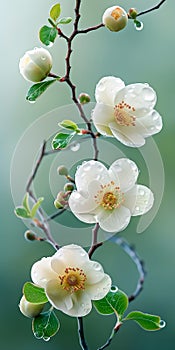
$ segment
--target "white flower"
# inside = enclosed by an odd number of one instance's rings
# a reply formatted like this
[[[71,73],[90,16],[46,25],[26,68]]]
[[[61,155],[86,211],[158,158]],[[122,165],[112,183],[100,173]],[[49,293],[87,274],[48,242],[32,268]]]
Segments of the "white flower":
[[[110,30],[116,32],[122,30],[127,24],[128,20],[128,16],[124,9],[119,6],[113,6],[111,7],[106,9],[106,10],[103,15],[102,20],[103,24]]]
[[[43,48],[33,48],[35,49],[26,52],[24,56],[20,59],[19,66],[20,72],[25,79],[33,82],[37,82],[41,81],[47,77],[52,67],[52,58],[48,50],[47,50]]]
[[[98,263],[90,260],[88,254],[82,247],[73,244],[62,247],[51,257],[43,258],[34,264],[31,271],[31,276],[34,283],[44,288],[49,301],[55,308],[60,310],[66,314],[77,317],[84,316],[90,312],[92,307],[91,300],[98,300],[103,298],[107,294],[111,287],[111,280],[109,276],[104,273],[102,266]]]
[[[87,223],[94,223],[98,222],[102,229],[108,232],[118,232],[123,230],[126,228],[130,221],[131,216],[141,215],[147,212],[153,206],[153,194],[150,189],[145,186],[135,184],[139,173],[136,164],[132,161],[126,158],[118,159],[110,166],[109,171],[101,162],[92,160],[83,163],[76,172],[75,176],[75,180],[77,191],[72,192],[69,199],[69,206],[74,215],[80,220]]]
[[[22,314],[26,316],[27,317],[31,318],[35,317],[41,313],[43,309],[45,304],[37,304],[31,303],[27,301],[24,295],[23,295],[20,301],[19,308]]]
[[[122,143],[128,146],[135,147],[139,147],[145,144],[145,138],[146,138],[159,132],[162,128],[162,119],[158,112],[153,109],[156,103],[156,92],[147,84],[138,83],[125,86],[124,82],[119,78],[113,77],[104,77],[99,82],[96,87],[95,95],[97,103],[93,112],[92,113],[92,119],[97,130],[103,135],[114,137],[118,139]]]

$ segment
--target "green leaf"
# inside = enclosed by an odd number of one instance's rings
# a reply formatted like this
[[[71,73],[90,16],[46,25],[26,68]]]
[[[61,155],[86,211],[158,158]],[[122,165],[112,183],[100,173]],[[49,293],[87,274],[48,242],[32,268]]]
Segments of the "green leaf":
[[[126,316],[124,320],[133,320],[138,324],[145,330],[150,331],[155,331],[160,329],[164,327],[165,326],[165,322],[161,320],[161,319],[159,316],[143,313],[139,311],[133,311]]]
[[[58,78],[51,80],[38,83],[35,84],[31,86],[27,93],[26,98],[29,101],[35,101],[38,97],[44,93],[49,86],[59,79],[59,76]]]
[[[31,210],[31,217],[34,218],[38,209],[43,201],[45,199],[42,197],[40,198],[39,198],[35,204],[33,206]]]
[[[68,129],[74,131],[79,131],[78,126],[77,124],[70,120],[63,120],[62,122],[57,125],[61,126],[63,128]]]
[[[109,314],[116,313],[118,316],[120,318],[126,310],[128,306],[128,298],[126,294],[120,290],[116,290],[116,287],[111,287],[111,291],[102,299],[97,301],[94,301],[94,305],[98,312],[102,314]]]
[[[45,25],[45,26],[42,27],[39,32],[39,37],[41,42],[47,46],[51,44],[49,43],[53,43],[58,34],[58,32],[56,28],[55,27],[53,28],[54,27],[49,27]]]
[[[60,327],[60,323],[53,311],[49,311],[42,313],[33,319],[32,324],[32,330],[36,338],[42,339],[42,338],[47,341],[48,340],[57,333]]]
[[[34,284],[30,282],[26,282],[23,287],[23,292],[27,301],[32,303],[35,304],[40,304],[48,302],[48,301],[47,297],[43,288],[39,287]]]
[[[60,3],[55,4],[51,9],[50,12],[50,17],[55,21],[57,20],[60,15],[61,11],[61,8]]]
[[[30,218],[31,217],[30,213],[25,209],[27,208],[25,208],[21,206],[22,207],[18,207],[15,209],[15,213],[17,217],[26,218]]]
[[[57,23],[58,24],[69,24],[72,20],[72,18],[70,17],[64,17],[60,19]]]
[[[23,199],[23,203],[22,203],[24,208],[25,208],[28,213],[30,214],[29,201],[29,193],[27,192]]]
[[[66,147],[67,147],[67,146],[73,137],[76,133],[75,132],[70,134],[64,133],[60,133],[56,134],[53,140],[52,141],[52,148],[55,149],[60,149],[58,148],[62,149]]]

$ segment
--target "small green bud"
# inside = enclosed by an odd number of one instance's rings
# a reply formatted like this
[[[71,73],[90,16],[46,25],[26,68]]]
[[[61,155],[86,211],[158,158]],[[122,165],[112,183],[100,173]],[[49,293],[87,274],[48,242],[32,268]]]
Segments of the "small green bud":
[[[68,174],[68,169],[63,165],[62,165],[58,167],[57,171],[59,175],[63,176],[67,176]]]
[[[130,8],[129,13],[128,11],[128,16],[133,19],[137,19],[136,18],[138,14],[138,11],[134,8]]]
[[[55,198],[54,205],[56,209],[62,209],[63,207],[63,205],[56,199]]]
[[[74,185],[71,183],[66,183],[64,186],[64,190],[65,192],[69,191],[73,191],[74,189]]]
[[[19,304],[19,308],[22,314],[27,317],[32,318],[37,316],[41,313],[43,309],[45,304],[34,304],[27,301],[24,295],[23,295],[21,299]]]
[[[28,241],[33,241],[37,239],[36,235],[31,231],[29,230],[27,230],[24,234],[25,239]]]
[[[90,96],[86,93],[81,93],[78,98],[80,103],[83,104],[89,103],[90,101]]]

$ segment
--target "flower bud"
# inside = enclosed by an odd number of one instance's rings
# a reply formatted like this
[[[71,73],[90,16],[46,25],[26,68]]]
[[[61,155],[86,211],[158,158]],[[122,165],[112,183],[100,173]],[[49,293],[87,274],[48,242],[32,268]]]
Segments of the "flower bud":
[[[22,314],[27,317],[31,318],[35,317],[41,313],[43,309],[45,304],[34,304],[27,301],[24,295],[23,295],[20,301],[19,308]]]
[[[66,183],[64,186],[64,190],[65,192],[69,191],[73,191],[74,189],[74,185],[71,183]]]
[[[127,24],[128,20],[128,16],[124,9],[119,6],[114,6],[107,9],[106,10],[103,15],[102,20],[103,24],[111,31],[117,32],[118,31],[122,30]]]
[[[63,176],[67,176],[68,175],[68,171],[66,167],[63,165],[62,165],[58,167],[57,170],[58,174]]]
[[[89,103],[90,101],[90,96],[86,93],[81,93],[78,98],[80,103],[83,104]]]
[[[55,208],[58,209],[62,209],[63,207],[63,205],[57,200],[59,199],[55,199],[54,204]]]
[[[45,79],[48,75],[49,74],[52,67],[52,58],[48,50],[47,50],[43,48],[33,48],[35,49],[26,52],[24,56],[20,59],[19,66],[19,68],[20,72],[25,79],[29,81],[35,82],[39,82]]]
[[[27,230],[24,234],[25,239],[28,241],[33,241],[37,239],[36,235],[34,234],[36,233],[31,232],[33,231]]]
[[[138,12],[135,8],[130,8],[128,14],[130,18],[135,19],[136,19]]]

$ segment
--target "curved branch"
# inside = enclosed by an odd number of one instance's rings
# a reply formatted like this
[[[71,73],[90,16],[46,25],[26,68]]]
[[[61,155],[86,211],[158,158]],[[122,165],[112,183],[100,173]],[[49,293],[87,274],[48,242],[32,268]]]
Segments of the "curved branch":
[[[143,11],[139,13],[138,13],[137,17],[138,17],[145,14],[149,13],[160,8],[166,0],[163,0],[161,1],[155,6],[147,10]]]
[[[78,331],[79,341],[80,345],[83,350],[88,350],[88,347],[85,340],[84,332],[83,323],[83,319],[82,317],[78,317],[77,319],[78,325]]]

